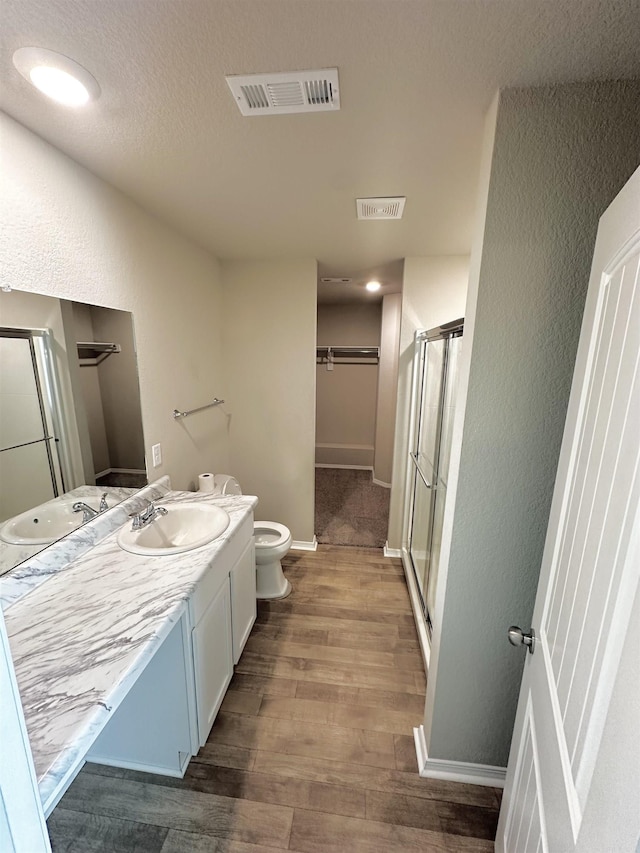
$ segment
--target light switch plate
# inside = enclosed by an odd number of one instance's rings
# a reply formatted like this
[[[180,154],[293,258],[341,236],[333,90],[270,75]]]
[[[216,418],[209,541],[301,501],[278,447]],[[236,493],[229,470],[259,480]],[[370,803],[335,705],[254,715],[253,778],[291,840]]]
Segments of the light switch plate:
[[[159,443],[152,446],[152,461],[153,467],[159,467],[162,463],[162,453],[161,444]]]

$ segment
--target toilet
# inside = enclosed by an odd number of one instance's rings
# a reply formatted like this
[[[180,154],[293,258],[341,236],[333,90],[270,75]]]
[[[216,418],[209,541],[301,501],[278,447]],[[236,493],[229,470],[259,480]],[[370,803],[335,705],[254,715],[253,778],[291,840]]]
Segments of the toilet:
[[[266,521],[255,521],[254,526],[255,558],[256,562],[256,597],[263,600],[283,598],[291,593],[291,583],[284,577],[281,561],[291,547],[292,537],[288,528],[281,523]],[[214,478],[214,494],[227,495],[241,495],[242,491],[237,480],[231,475],[217,474]]]

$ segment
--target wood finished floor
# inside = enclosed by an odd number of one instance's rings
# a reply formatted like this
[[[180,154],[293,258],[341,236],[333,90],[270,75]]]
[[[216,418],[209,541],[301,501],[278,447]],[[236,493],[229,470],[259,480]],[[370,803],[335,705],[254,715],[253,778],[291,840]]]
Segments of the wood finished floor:
[[[53,850],[80,853],[265,853],[286,849],[298,853],[482,853],[492,851],[499,805],[499,790],[419,778],[411,729],[422,721],[425,687],[424,673],[400,561],[383,558],[379,550],[321,546],[316,553],[292,552],[283,563],[294,590],[284,601],[260,603],[258,618],[205,747],[191,760],[184,780],[86,764],[48,820]]]

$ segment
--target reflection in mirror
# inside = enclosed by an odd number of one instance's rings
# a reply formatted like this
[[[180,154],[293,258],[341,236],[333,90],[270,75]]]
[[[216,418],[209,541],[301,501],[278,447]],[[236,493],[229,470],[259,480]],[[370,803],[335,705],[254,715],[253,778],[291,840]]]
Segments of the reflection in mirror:
[[[12,290],[0,293],[0,573],[33,555],[57,538],[82,524],[88,513],[73,512],[73,500],[62,499],[63,494],[82,501],[99,512],[101,495],[106,491],[108,508],[147,483],[132,315],[127,312]]]

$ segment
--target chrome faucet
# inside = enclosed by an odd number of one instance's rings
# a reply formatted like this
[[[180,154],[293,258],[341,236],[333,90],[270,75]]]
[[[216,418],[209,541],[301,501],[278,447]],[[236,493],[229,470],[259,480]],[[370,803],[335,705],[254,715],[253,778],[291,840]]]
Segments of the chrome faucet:
[[[83,511],[83,524],[105,511],[109,508],[107,502],[107,494],[106,492],[102,494],[98,510],[94,509],[86,503],[82,501],[78,501],[72,505],[72,509],[73,513]]]
[[[156,507],[152,501],[142,510],[137,513],[131,513],[130,516],[132,520],[132,530],[139,530],[147,526],[159,517],[162,516],[167,515],[168,511],[165,507]]]
[[[72,507],[73,512],[76,513],[82,511],[83,513],[83,524],[95,517],[99,514],[99,511],[94,509],[83,501],[79,501],[74,503]]]

